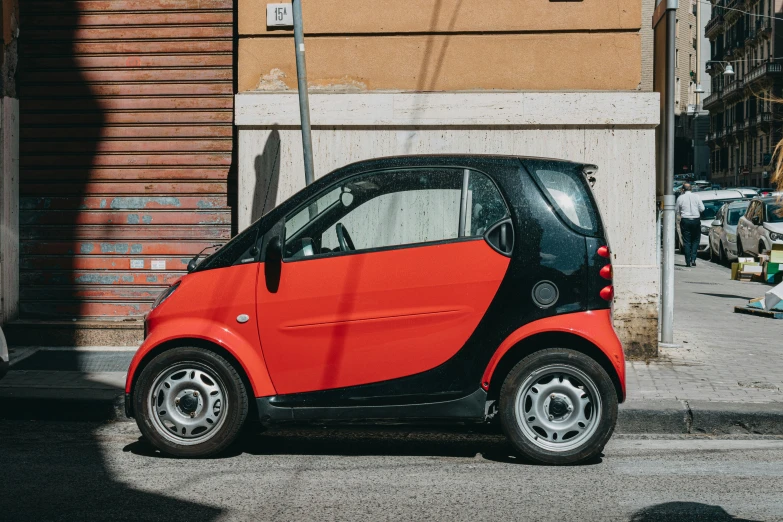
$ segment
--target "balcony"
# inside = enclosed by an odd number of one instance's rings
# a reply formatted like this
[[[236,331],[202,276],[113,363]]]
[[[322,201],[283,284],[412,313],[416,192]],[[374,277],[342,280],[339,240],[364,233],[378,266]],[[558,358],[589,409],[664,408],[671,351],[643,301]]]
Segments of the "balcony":
[[[721,14],[710,19],[706,25],[704,31],[704,33],[707,38],[711,38],[719,34],[723,31],[724,27],[724,18]]]
[[[772,120],[772,113],[770,112],[761,112],[756,116],[756,120],[757,124],[766,123],[770,123]]]
[[[741,90],[744,83],[744,79],[737,79],[724,86],[723,93],[723,98],[726,99],[732,98],[735,95],[741,93]]]
[[[783,70],[783,64],[778,63],[766,62],[761,64],[760,64],[751,70],[746,76],[746,83],[750,84],[752,82],[759,81],[766,78],[779,75]]]
[[[759,36],[765,37],[769,37],[771,33],[771,24],[770,19],[766,18],[761,18],[756,21],[756,31]]]
[[[713,92],[703,100],[703,108],[706,110],[720,100],[722,94],[720,90],[717,90]]]
[[[751,27],[746,31],[745,38],[745,44],[746,46],[754,44],[756,39],[757,33],[754,27],[751,24]]]

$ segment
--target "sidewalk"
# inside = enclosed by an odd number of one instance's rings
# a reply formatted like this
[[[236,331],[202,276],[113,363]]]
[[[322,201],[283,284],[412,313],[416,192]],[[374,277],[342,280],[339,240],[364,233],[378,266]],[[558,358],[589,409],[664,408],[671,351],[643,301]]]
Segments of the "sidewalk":
[[[684,268],[682,256],[676,256],[675,340],[682,348],[661,348],[659,359],[654,361],[631,361],[627,363],[627,401],[621,406],[617,432],[622,433],[751,433],[783,435],[783,321],[733,313],[734,306],[746,304],[749,299],[762,296],[770,285],[729,280],[730,269],[699,259],[697,268]],[[0,417],[90,420],[126,420],[122,406],[125,371],[135,348],[94,347],[77,349],[15,348],[11,353],[12,366],[6,378],[0,381]]]

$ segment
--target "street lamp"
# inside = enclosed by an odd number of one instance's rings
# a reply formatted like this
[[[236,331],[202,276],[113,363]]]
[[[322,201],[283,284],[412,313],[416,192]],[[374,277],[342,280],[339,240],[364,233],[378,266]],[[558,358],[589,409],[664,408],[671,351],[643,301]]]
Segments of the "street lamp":
[[[720,64],[725,65],[723,73],[723,75],[728,76],[733,76],[735,73],[732,64],[729,62],[724,61],[710,60],[712,61],[707,61],[706,64],[708,66],[713,63],[717,63]]]

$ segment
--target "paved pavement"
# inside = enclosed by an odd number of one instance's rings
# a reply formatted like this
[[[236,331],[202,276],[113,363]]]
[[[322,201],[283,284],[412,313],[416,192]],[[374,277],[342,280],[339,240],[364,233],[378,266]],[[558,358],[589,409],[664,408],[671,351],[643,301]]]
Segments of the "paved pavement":
[[[500,520],[613,520],[645,522],[690,521],[783,521],[783,439],[719,439],[692,436],[673,438],[613,437],[600,459],[582,467],[536,467],[513,458],[501,436],[479,433],[397,430],[291,430],[270,432],[245,440],[226,458],[209,460],[176,460],[162,458],[139,439],[134,425],[5,421],[0,424],[0,512],[5,520],[134,520],[244,520],[253,521],[370,520],[451,521]]]
[[[676,343],[682,344],[682,348],[661,348],[659,360],[654,362],[636,361],[627,363],[628,401],[670,399],[721,402],[783,403],[783,321],[734,313],[734,306],[747,304],[749,299],[762,296],[772,286],[761,283],[735,281],[730,279],[730,269],[711,262],[699,260],[696,267],[686,268],[682,256],[676,256],[674,337]]]

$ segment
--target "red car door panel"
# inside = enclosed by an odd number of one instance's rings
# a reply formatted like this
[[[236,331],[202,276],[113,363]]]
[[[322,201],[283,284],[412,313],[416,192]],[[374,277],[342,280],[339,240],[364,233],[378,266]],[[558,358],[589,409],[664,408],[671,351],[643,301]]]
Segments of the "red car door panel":
[[[460,349],[474,330],[491,302],[507,269],[509,259],[493,250],[483,239],[470,240],[283,262],[278,292],[270,293],[262,281],[258,288],[258,316],[261,345],[277,393],[286,394],[352,386],[398,378],[428,370],[445,362]]]

